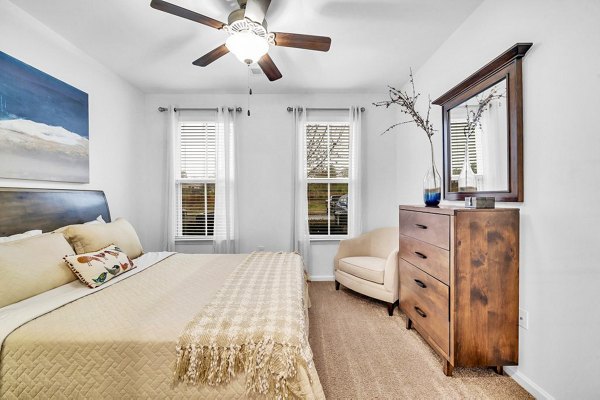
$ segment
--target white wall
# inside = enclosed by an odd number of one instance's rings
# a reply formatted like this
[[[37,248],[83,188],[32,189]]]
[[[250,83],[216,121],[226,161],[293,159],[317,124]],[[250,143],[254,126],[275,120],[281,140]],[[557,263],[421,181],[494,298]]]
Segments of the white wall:
[[[144,158],[144,172],[139,183],[141,189],[151,201],[140,204],[142,215],[147,216],[140,229],[143,243],[149,249],[160,249],[162,236],[164,232],[164,219],[151,217],[163,215],[165,207],[164,188],[164,152],[167,115],[157,111],[157,106],[200,107],[214,107],[218,105],[242,106],[245,112],[238,114],[239,173],[240,235],[240,251],[245,252],[256,250],[258,246],[264,246],[267,251],[290,250],[291,205],[293,189],[291,160],[293,131],[292,126],[292,114],[286,110],[287,106],[302,104],[312,107],[342,107],[354,104],[365,106],[367,110],[363,115],[363,129],[364,177],[363,194],[364,226],[366,230],[384,226],[394,226],[397,222],[397,202],[395,198],[395,139],[392,135],[378,136],[394,118],[393,114],[371,106],[372,101],[379,99],[372,95],[281,95],[255,94],[251,98],[251,117],[246,117],[247,95],[148,95],[146,99],[146,130],[140,133],[141,152]],[[310,274],[317,277],[333,277],[332,261],[337,247],[337,242],[329,243],[313,243],[313,256],[310,264]],[[178,251],[209,252],[213,249],[210,244],[202,246],[186,244],[178,246]]]
[[[584,1],[512,0],[504,1],[488,0],[480,6],[415,74],[417,90],[436,98],[517,42],[534,42],[524,59],[524,176],[525,202],[521,204],[504,204],[500,206],[519,206],[521,210],[520,306],[529,311],[529,330],[520,329],[520,361],[515,377],[541,397],[550,396],[561,399],[590,399],[600,397],[600,380],[597,376],[597,366],[600,361],[600,310],[598,303],[600,272],[597,253],[600,221],[600,212],[596,203],[600,195],[600,136],[596,119],[600,108],[600,1]],[[427,143],[423,133],[414,127],[404,126],[398,131],[398,200],[402,203],[421,203],[422,175],[427,167]],[[442,165],[441,134],[436,139],[438,167]],[[441,110],[435,107],[435,125],[441,128]]]
[[[90,184],[82,184],[0,179],[0,186],[8,187],[98,189],[105,191],[113,218],[120,216],[128,218],[136,226],[137,220],[133,189],[136,178],[135,162],[138,154],[135,132],[142,126],[144,97],[141,92],[75,47],[25,12],[6,0],[0,0],[0,50],[89,94],[90,141]]]

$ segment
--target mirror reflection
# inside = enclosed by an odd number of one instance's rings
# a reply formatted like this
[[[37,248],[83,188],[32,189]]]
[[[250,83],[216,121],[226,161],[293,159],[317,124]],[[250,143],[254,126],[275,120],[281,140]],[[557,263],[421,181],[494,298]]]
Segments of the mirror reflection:
[[[508,120],[506,95],[507,91],[506,78],[453,108],[449,111],[450,145],[451,167],[450,192],[464,192],[505,191],[509,190],[508,163],[509,159],[508,148],[507,120]]]

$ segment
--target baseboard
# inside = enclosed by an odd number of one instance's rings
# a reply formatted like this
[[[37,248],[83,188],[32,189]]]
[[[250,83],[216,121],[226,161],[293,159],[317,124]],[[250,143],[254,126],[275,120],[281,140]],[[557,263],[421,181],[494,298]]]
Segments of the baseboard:
[[[309,280],[312,281],[333,281],[335,280],[334,276],[320,275],[316,275],[318,276],[309,276]]]
[[[548,393],[542,388],[526,376],[520,372],[516,366],[505,366],[504,369],[505,373],[508,375],[538,400],[542,399],[547,400],[555,400],[553,396]]]

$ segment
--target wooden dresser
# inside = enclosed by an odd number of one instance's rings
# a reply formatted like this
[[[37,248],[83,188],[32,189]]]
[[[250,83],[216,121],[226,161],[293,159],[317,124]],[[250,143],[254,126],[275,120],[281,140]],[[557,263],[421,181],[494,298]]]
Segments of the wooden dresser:
[[[484,210],[447,207],[436,208],[411,206],[400,206],[399,283],[400,307],[407,317],[407,330],[414,326],[422,336],[444,359],[444,373],[450,377],[455,366],[464,367],[489,366],[502,373],[504,365],[518,365],[519,265],[519,210],[504,208]]]

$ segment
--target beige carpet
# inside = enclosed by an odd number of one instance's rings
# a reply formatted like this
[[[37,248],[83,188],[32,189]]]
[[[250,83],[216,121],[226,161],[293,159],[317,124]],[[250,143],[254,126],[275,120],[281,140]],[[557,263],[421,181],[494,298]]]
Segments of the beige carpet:
[[[333,282],[311,282],[309,288],[312,306],[309,312],[310,320],[310,341],[317,370],[327,398],[331,400],[338,399],[527,399],[532,397],[508,376],[500,376],[487,369],[471,369],[455,368],[453,377],[446,377],[442,371],[441,358],[435,354],[415,330],[405,330],[405,317],[396,309],[390,318],[384,304],[343,288],[336,293]]]

